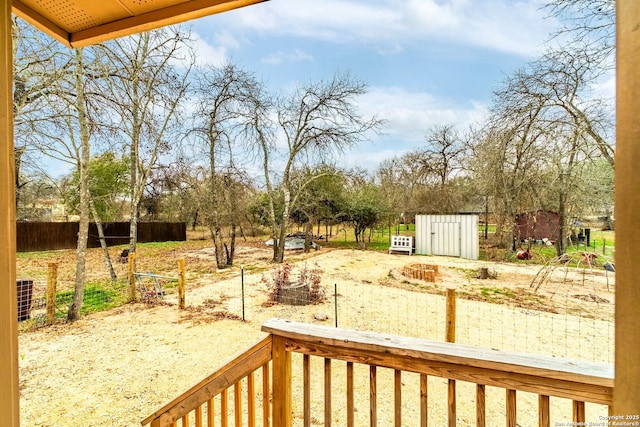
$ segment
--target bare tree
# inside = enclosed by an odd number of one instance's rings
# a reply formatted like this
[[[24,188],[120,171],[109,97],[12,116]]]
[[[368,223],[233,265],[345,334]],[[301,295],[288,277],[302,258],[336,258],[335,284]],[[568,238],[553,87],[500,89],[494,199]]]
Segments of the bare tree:
[[[546,131],[538,120],[541,108],[521,108],[513,104],[518,100],[510,98],[511,91],[506,90],[497,93],[492,114],[484,130],[476,136],[477,142],[474,148],[474,155],[470,164],[474,177],[480,182],[494,202],[493,210],[497,215],[497,237],[506,246],[508,241],[512,240],[515,213],[536,209],[536,201],[532,201],[536,186],[540,184],[544,165],[543,161],[546,157],[544,140]],[[511,231],[506,235],[502,234],[506,227]]]
[[[88,187],[88,166],[90,154],[90,142],[95,143],[101,124],[100,88],[104,75],[92,49],[70,51],[59,46],[41,35],[33,34],[16,19],[14,27],[17,36],[16,46],[27,54],[23,63],[16,63],[14,70],[18,77],[14,93],[14,110],[19,118],[17,137],[25,142],[17,148],[21,158],[28,149],[36,149],[43,155],[67,163],[78,172],[78,211],[80,218],[78,240],[74,299],[69,309],[67,319],[73,321],[79,317],[84,295],[84,276],[90,212],[90,195]],[[114,276],[111,266],[110,273]]]
[[[76,255],[76,270],[73,301],[68,310],[67,319],[73,321],[79,318],[84,296],[85,272],[89,219],[88,165],[90,156],[91,122],[89,115],[90,106],[86,97],[87,85],[83,49],[78,49],[73,51],[72,71],[67,82],[61,81],[55,88],[51,88],[43,99],[46,104],[41,107],[40,112],[42,120],[38,131],[32,135],[39,149],[50,155],[74,165],[79,174],[79,205],[78,210],[80,219]]]
[[[615,51],[615,40],[616,4],[615,0],[548,0],[545,6],[552,16],[559,18],[565,25],[553,36],[559,39],[569,36],[568,47],[576,44],[580,46],[588,45],[592,50],[605,53],[598,57],[604,61],[600,64],[605,68],[611,68],[615,65],[611,60]]]
[[[110,83],[107,88],[112,111],[121,120],[113,125],[123,136],[123,144],[128,148],[130,164],[130,252],[135,252],[137,243],[137,226],[139,219],[139,205],[152,170],[161,155],[170,149],[169,141],[178,139],[179,125],[179,106],[186,96],[188,75],[194,60],[184,41],[185,37],[178,29],[167,28],[118,39],[102,46],[101,50],[110,78]]]
[[[563,119],[584,131],[584,142],[595,148],[599,154],[609,162],[611,166],[615,167],[613,134],[614,129],[611,100],[592,96],[591,86],[596,83],[599,72],[597,65],[598,52],[586,50],[551,51],[515,74],[512,84],[508,85],[507,90],[513,91],[513,98],[521,98],[525,102],[534,102],[541,106],[545,120],[556,122]]]
[[[50,116],[41,114],[41,110],[47,108],[47,95],[58,91],[66,74],[73,67],[73,59],[64,49],[60,49],[59,44],[19,18],[14,17],[12,24],[14,58],[13,67],[13,106],[15,133],[14,145],[15,161],[16,205],[20,203],[21,190],[26,183],[21,172],[23,166],[40,169],[37,159],[40,153],[34,141],[38,139],[39,128],[48,126]]]
[[[446,213],[455,211],[458,206],[453,189],[450,185],[450,181],[462,170],[462,156],[466,148],[454,124],[433,125],[427,132],[425,137],[426,147],[409,154],[407,160],[413,161],[415,173],[424,185],[422,189],[427,192],[430,206],[430,211]]]
[[[447,183],[461,167],[461,157],[465,148],[457,131],[454,124],[445,124],[441,125],[434,125],[428,130],[425,139],[428,146],[419,152],[423,155],[419,167],[423,169],[425,174],[433,173],[437,176],[439,185],[444,187]]]
[[[86,109],[84,94],[84,82],[83,49],[76,49],[75,54],[74,81],[75,79],[76,101],[74,105],[77,115],[80,144],[80,149],[78,166],[80,181],[79,189],[80,197],[80,218],[77,247],[76,274],[73,300],[68,311],[67,320],[72,321],[79,319],[84,296],[86,255],[87,250],[90,210],[90,198],[88,182],[88,169],[90,157],[90,136],[89,121]]]
[[[303,163],[322,163],[343,150],[360,142],[369,131],[375,131],[382,122],[378,119],[361,117],[354,103],[355,98],[365,93],[366,85],[354,79],[348,74],[337,73],[331,80],[318,82],[299,87],[288,96],[281,98],[277,105],[277,127],[283,137],[284,148],[279,166],[276,162],[273,141],[266,138],[264,132],[257,130],[263,137],[258,139],[262,151],[265,182],[267,186],[267,193],[271,199],[277,194],[282,194],[282,215],[277,219],[274,200],[270,200],[270,211],[272,235],[274,246],[273,262],[283,262],[286,232],[292,210],[295,206],[297,194],[293,185],[292,179],[295,169]],[[282,192],[274,192],[273,182],[279,182],[278,188]],[[281,172],[276,181],[275,168]]]
[[[559,255],[564,252],[566,245],[568,215],[573,209],[569,188],[575,180],[578,165],[599,158],[604,159],[614,168],[614,144],[611,135],[613,131],[611,108],[606,99],[592,97],[591,87],[597,80],[599,73],[596,54],[585,50],[551,51],[539,59],[528,64],[508,78],[495,94],[491,118],[480,145],[482,152],[477,156],[476,173],[481,175],[500,203],[496,211],[503,212],[503,221],[511,221],[515,213],[526,209],[553,208],[559,211],[561,222],[555,238]]]
[[[255,104],[265,102],[259,99],[263,90],[261,85],[253,75],[232,64],[220,68],[208,67],[196,69],[193,92],[197,102],[192,115],[194,124],[190,134],[196,137],[205,149],[208,160],[209,176],[209,190],[206,195],[207,206],[202,211],[204,219],[210,230],[214,244],[218,269],[232,266],[235,250],[235,231],[238,225],[237,221],[241,217],[237,211],[237,201],[241,195],[242,185],[238,185],[242,175],[236,166],[241,149],[241,135],[252,123]],[[225,239],[223,228],[227,224],[230,230],[229,238]],[[225,216],[229,221],[222,221]]]

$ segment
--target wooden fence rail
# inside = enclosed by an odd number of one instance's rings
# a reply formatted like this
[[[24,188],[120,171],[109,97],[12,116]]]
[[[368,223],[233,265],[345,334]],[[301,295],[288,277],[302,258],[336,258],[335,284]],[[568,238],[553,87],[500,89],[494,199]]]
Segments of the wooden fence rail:
[[[335,409],[332,403],[345,401],[336,395],[334,360],[346,362],[345,380],[346,426],[356,426],[354,396],[366,393],[354,383],[354,368],[359,365],[368,366],[369,425],[376,426],[380,421],[379,395],[386,390],[380,390],[379,367],[393,371],[392,414],[394,426],[402,426],[405,396],[411,389],[403,389],[405,373],[419,375],[419,388],[416,392],[419,409],[419,426],[428,426],[430,412],[428,383],[429,375],[452,381],[460,381],[475,384],[476,425],[480,427],[487,425],[486,385],[505,389],[504,415],[507,426],[517,426],[517,392],[528,392],[538,394],[538,426],[551,426],[550,398],[570,399],[573,403],[571,413],[561,414],[563,420],[571,420],[575,423],[585,422],[585,402],[609,406],[610,416],[613,388],[613,366],[604,364],[573,361],[485,349],[446,342],[439,342],[367,332],[360,332],[272,318],[261,327],[269,336],[142,422],[152,427],[173,426],[190,427],[187,417],[194,411],[197,420],[204,404],[210,405],[216,395],[221,395],[221,426],[227,426],[231,418],[238,427],[249,412],[248,426],[256,425],[253,391],[248,391],[247,410],[241,403],[239,382],[247,377],[247,390],[254,390],[252,373],[262,369],[263,386],[262,425],[282,427],[292,427],[293,412],[307,427],[324,417],[324,426],[331,426]],[[449,426],[456,426],[456,399],[450,388],[447,400]],[[312,384],[321,385],[315,392],[323,393],[323,410],[312,413]],[[292,354],[302,355],[302,365],[300,375],[293,376]],[[322,360],[322,374],[313,377],[310,359]],[[295,392],[302,400],[302,408],[293,410],[292,401],[294,378],[297,384]],[[233,385],[234,413],[229,412],[226,395]],[[197,427],[219,425],[212,422],[195,421]],[[272,370],[269,384],[269,360]]]
[[[247,408],[249,416],[248,426],[257,426],[256,399],[254,373],[260,369],[263,380],[261,396],[263,409],[261,418],[263,427],[270,427],[270,407],[269,402],[270,394],[269,367],[272,351],[272,338],[268,336],[212,374],[142,421],[142,425],[149,425],[155,427],[175,426],[180,419],[181,426],[190,426],[189,422],[190,418],[195,418],[196,427],[213,427],[215,417],[214,398],[219,397],[220,403],[219,425],[227,426],[230,412],[228,398],[228,390],[233,387],[233,415],[236,427],[241,426],[243,410],[241,391],[241,380],[246,380],[247,396]]]

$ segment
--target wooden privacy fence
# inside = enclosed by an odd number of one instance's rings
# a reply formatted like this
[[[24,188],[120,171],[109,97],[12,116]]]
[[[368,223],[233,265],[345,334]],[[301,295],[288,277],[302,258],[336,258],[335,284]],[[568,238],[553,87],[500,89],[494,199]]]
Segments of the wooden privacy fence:
[[[17,252],[71,249],[77,247],[77,238],[79,230],[79,223],[75,222],[16,222]],[[170,241],[186,241],[186,223],[154,222],[138,222],[137,241],[140,243]],[[113,222],[111,223],[103,223],[104,232],[107,245],[111,246],[129,244],[129,222]],[[94,222],[89,224],[88,248],[100,247],[97,228]]]
[[[346,426],[356,426],[355,416],[366,417],[366,413],[355,410],[355,396],[369,395],[368,425],[377,426],[382,405],[392,405],[393,425],[401,427],[407,397],[403,390],[403,374],[419,374],[419,388],[415,392],[419,407],[417,425],[423,427],[436,424],[430,420],[428,376],[475,384],[476,427],[486,426],[486,386],[505,389],[504,418],[508,427],[516,427],[518,418],[516,394],[521,391],[538,394],[538,426],[551,426],[550,400],[558,397],[573,401],[570,413],[554,414],[554,419],[570,421],[575,425],[585,425],[585,403],[609,405],[610,415],[613,389],[613,369],[611,365],[586,362],[575,363],[567,360],[484,349],[452,343],[446,343],[367,332],[360,332],[272,318],[261,327],[268,336],[207,378],[142,421],[143,425],[155,426],[208,427],[234,425],[290,427],[294,418],[301,418],[304,426],[320,423],[323,418],[325,426],[331,426],[336,409],[332,404],[336,398],[333,379],[338,361],[347,362],[344,374],[346,395],[337,397],[339,403],[346,402]],[[378,379],[382,367],[393,371],[392,402],[383,401],[377,397],[383,394]],[[320,383],[324,410],[312,413],[312,385]],[[448,426],[456,426],[456,396],[441,396],[448,406]],[[368,367],[369,386],[356,385],[354,367],[360,365]],[[312,372],[310,359],[321,359],[323,368],[317,373]],[[256,393],[253,376],[259,373],[262,378],[262,389]],[[292,364],[292,354],[302,354],[302,367]],[[302,408],[294,411],[292,400],[294,393],[302,402]],[[247,391],[247,403],[243,405],[241,395],[244,387]],[[227,395],[232,388],[234,398],[231,406]],[[255,411],[257,402],[262,406],[262,411]]]

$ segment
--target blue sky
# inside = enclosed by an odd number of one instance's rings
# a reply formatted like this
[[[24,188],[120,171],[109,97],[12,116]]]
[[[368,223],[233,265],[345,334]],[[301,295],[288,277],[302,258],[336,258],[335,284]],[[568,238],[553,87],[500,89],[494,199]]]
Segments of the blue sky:
[[[490,102],[492,90],[510,73],[541,53],[549,36],[559,25],[541,9],[543,2],[536,0],[511,1],[505,0],[271,0],[264,3],[191,22],[198,47],[200,61],[220,65],[230,61],[254,73],[273,90],[285,90],[300,82],[329,78],[337,71],[348,71],[369,85],[369,93],[358,101],[364,114],[375,114],[387,120],[381,134],[355,151],[365,157],[345,155],[341,164],[348,167],[358,165],[373,169],[382,160],[423,145],[427,129],[434,124],[457,123],[461,129],[481,118]]]

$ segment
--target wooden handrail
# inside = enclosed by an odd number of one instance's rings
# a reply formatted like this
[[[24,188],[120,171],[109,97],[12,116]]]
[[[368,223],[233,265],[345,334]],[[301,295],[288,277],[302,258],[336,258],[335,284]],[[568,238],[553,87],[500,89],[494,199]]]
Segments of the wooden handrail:
[[[292,425],[292,376],[291,353],[303,354],[303,414],[306,426],[311,421],[309,356],[324,358],[324,409],[325,425],[330,425],[332,408],[331,359],[347,361],[347,426],[354,426],[353,375],[354,363],[370,365],[370,422],[375,425],[377,418],[377,367],[394,369],[394,425],[402,424],[402,371],[420,373],[420,426],[427,426],[427,380],[429,375],[449,379],[450,386],[458,380],[476,384],[476,417],[478,426],[485,426],[485,385],[499,387],[506,391],[506,415],[508,425],[516,425],[516,391],[523,391],[539,394],[539,426],[549,426],[549,396],[574,400],[572,418],[578,423],[584,420],[585,402],[608,405],[611,411],[613,388],[613,366],[599,363],[565,360],[541,356],[485,349],[452,343],[440,342],[368,332],[354,331],[272,318],[262,326],[262,330],[270,335],[228,363],[223,367],[144,420],[143,425],[151,423],[151,427],[175,426],[178,420],[182,420],[181,426],[187,426],[189,414],[195,410],[196,425],[203,425],[203,404],[207,404],[208,426],[213,424],[212,398],[220,394],[223,426],[228,413],[227,392],[234,385],[234,413],[236,425],[240,425],[243,405],[241,400],[239,382],[247,377],[249,425],[253,425],[255,415],[253,373],[262,367],[263,392],[263,425],[269,426],[288,427]],[[449,392],[449,425],[456,426],[455,404]],[[269,361],[272,366],[272,383],[269,384]]]
[[[492,386],[506,388],[509,401],[513,401],[515,391],[524,391],[539,394],[544,402],[550,396],[571,399],[575,402],[589,402],[607,405],[612,405],[613,383],[613,365],[580,361],[573,361],[541,356],[485,349],[452,343],[439,342],[368,332],[359,332],[279,319],[271,319],[262,326],[262,330],[272,334],[275,339],[282,340],[286,351],[398,370]],[[277,418],[278,402],[274,398],[273,417]],[[279,382],[274,369],[274,383]],[[478,399],[484,399],[484,394],[480,393]]]
[[[189,389],[142,421],[142,426],[151,423],[152,427],[159,427],[170,426],[176,421],[225,390],[234,385],[244,378],[270,361],[272,353],[272,336],[269,335],[246,351],[236,357],[212,374]]]

